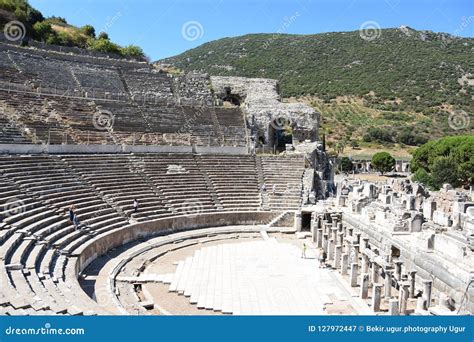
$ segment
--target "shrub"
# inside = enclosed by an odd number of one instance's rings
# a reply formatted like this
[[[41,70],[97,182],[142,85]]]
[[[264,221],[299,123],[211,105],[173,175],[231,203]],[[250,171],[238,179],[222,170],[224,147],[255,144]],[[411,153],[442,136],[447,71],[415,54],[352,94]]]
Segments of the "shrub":
[[[100,39],[93,40],[93,39],[89,40],[88,44],[90,49],[95,51],[114,53],[120,54],[120,47],[116,44],[112,43],[110,40],[102,38],[98,38]]]
[[[410,165],[412,172],[417,173],[418,170],[423,170],[430,175],[433,180],[433,186],[438,187],[447,182],[454,186],[467,186],[473,184],[474,172],[474,136],[453,136],[431,141],[421,146],[415,151]],[[449,170],[443,170],[443,168],[449,168]]]
[[[363,141],[368,142],[378,142],[380,143],[389,142],[389,143],[394,141],[393,136],[392,138],[392,133],[385,129],[371,127],[363,137]]]
[[[426,143],[428,140],[427,138],[421,135],[412,133],[412,132],[407,131],[403,131],[398,135],[397,140],[397,141],[406,145],[414,146],[418,146]]]
[[[379,152],[375,154],[374,154],[371,161],[372,167],[376,170],[382,173],[382,175],[387,172],[391,172],[395,165],[395,160],[389,153],[385,152]]]
[[[445,183],[448,183],[454,186],[459,186],[459,178],[458,165],[452,157],[448,156],[446,157],[442,156],[434,160],[431,173],[432,175],[432,183],[435,188],[438,189]]]
[[[84,25],[80,30],[82,33],[92,38],[95,38],[95,28],[93,26],[89,25]]]
[[[349,157],[342,157],[340,161],[340,170],[343,172],[348,172],[352,171],[353,167],[353,163]]]
[[[140,59],[145,57],[143,50],[139,47],[134,45],[128,45],[128,46],[121,48],[120,51],[123,56],[135,58],[139,58]]]
[[[50,23],[43,21],[39,22],[38,22],[33,25],[34,37],[42,41],[47,41],[50,36],[55,35],[55,31],[52,28]]]
[[[107,33],[105,32],[100,32],[98,37],[96,38],[101,39],[109,40],[109,37]]]
[[[418,182],[430,187],[432,186],[432,179],[431,177],[426,170],[422,169],[419,169],[413,174],[412,179],[413,181]]]

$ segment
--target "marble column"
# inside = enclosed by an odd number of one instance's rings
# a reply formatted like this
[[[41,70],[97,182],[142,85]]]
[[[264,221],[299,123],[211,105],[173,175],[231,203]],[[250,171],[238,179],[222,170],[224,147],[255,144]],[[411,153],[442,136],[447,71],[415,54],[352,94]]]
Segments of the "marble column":
[[[366,237],[362,239],[362,243],[363,249],[361,250],[363,250],[369,247],[369,238],[366,238]]]
[[[334,242],[332,238],[330,238],[327,244],[327,261],[329,261],[333,260],[334,256]]]
[[[417,305],[416,310],[418,311],[422,311],[426,310],[426,299],[422,297],[418,297],[417,300]]]
[[[366,299],[368,298],[369,282],[369,273],[365,273],[361,274],[361,279],[360,294],[360,298],[362,299]]]
[[[407,306],[409,295],[409,287],[410,285],[406,283],[402,283],[400,287],[399,296],[399,310],[401,315],[406,315],[407,311]]]
[[[396,261],[395,264],[395,278],[398,282],[399,281],[402,279],[402,268],[403,262],[401,261]]]
[[[336,245],[337,243],[337,236],[338,232],[337,228],[331,228],[332,238],[335,243]]]
[[[415,296],[415,283],[416,271],[413,270],[409,272],[410,280],[410,298],[414,298]]]
[[[432,287],[432,280],[427,279],[423,279],[422,281],[423,287],[423,297],[426,301],[426,309],[428,309],[431,305]]]
[[[294,225],[297,232],[300,232],[302,228],[302,216],[301,211],[297,212],[296,211],[295,216]]]
[[[374,312],[380,312],[381,296],[383,284],[378,283],[374,283],[373,285],[372,296],[372,308]]]
[[[386,270],[385,273],[385,290],[384,294],[385,298],[390,299],[391,295],[392,285],[392,275],[393,271],[391,270]]]
[[[355,234],[355,238],[356,236],[355,243],[355,244],[360,245],[360,238],[362,233],[358,232],[356,233]]]
[[[399,303],[397,299],[390,299],[388,304],[389,308],[388,313],[389,315],[398,316],[399,314],[399,309],[398,305]]]
[[[336,245],[335,248],[335,257],[334,268],[339,269],[340,267],[341,262],[342,246],[340,245]]]
[[[323,232],[323,237],[322,246],[323,250],[328,254],[328,234],[324,233]]]
[[[338,234],[338,244],[343,245],[344,243],[344,233],[340,232]]]
[[[317,242],[317,247],[320,248],[322,247],[323,235],[323,230],[322,228],[318,228],[317,231],[317,239],[316,244]]]
[[[358,265],[357,263],[353,263],[351,264],[350,277],[350,283],[351,287],[355,287],[357,286],[358,270]]]
[[[341,269],[341,275],[347,275],[347,273],[349,262],[349,255],[347,253],[343,253],[345,254],[342,254]]]
[[[354,244],[353,247],[353,262],[357,262],[355,263],[359,264],[359,246],[358,244]]]
[[[362,254],[362,258],[361,271],[362,273],[366,273],[369,272],[369,258],[363,251]]]
[[[353,228],[349,227],[348,226],[347,233],[348,231],[348,236],[352,236],[353,234]]]
[[[380,268],[378,264],[374,261],[372,263],[372,273],[371,271],[372,279],[372,283],[377,283],[379,280],[379,268]]]

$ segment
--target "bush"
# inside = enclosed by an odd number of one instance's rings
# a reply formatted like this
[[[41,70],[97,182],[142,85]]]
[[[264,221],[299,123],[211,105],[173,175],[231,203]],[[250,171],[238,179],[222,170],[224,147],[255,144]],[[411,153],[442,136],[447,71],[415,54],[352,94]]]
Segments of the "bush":
[[[363,137],[363,141],[365,142],[369,142],[390,143],[394,141],[392,134],[392,133],[385,129],[371,127]]]
[[[115,53],[120,54],[120,48],[118,45],[113,43],[109,40],[102,38],[98,38],[100,39],[93,40],[93,39],[89,40],[88,44],[90,49],[96,51],[98,51],[108,53]]]
[[[432,184],[432,179],[430,175],[423,169],[419,169],[413,174],[412,179],[413,181],[424,184],[425,185],[431,187],[433,183]]]
[[[433,186],[438,187],[445,183],[449,183],[455,187],[460,186],[468,186],[473,184],[474,172],[474,136],[456,136],[454,137],[448,137],[428,142],[420,147],[414,152],[411,164],[411,170],[416,173],[420,170],[424,170],[433,180]],[[449,168],[449,170],[443,170],[443,168]]]
[[[141,59],[145,57],[143,50],[139,47],[134,45],[130,45],[120,49],[120,51],[123,56]]]
[[[375,154],[374,154],[371,161],[372,167],[376,170],[382,173],[382,175],[387,172],[391,172],[395,165],[395,160],[389,153],[385,152],[380,152]]]
[[[100,40],[101,39],[109,40],[109,37],[107,33],[105,32],[100,32],[98,37],[96,38]]]
[[[340,161],[340,170],[343,172],[348,172],[352,171],[353,167],[353,163],[349,157],[342,157]]]
[[[52,28],[50,23],[43,21],[39,22],[38,22],[33,25],[34,37],[39,40],[43,41],[47,41],[50,37],[56,34],[54,30]]]
[[[406,145],[414,146],[418,146],[426,143],[428,140],[427,138],[421,135],[412,133],[413,132],[405,131],[401,133],[397,136],[397,141]]]
[[[80,29],[82,33],[92,38],[95,38],[95,28],[93,26],[89,25],[85,25]]]
[[[381,115],[382,118],[386,120],[395,121],[408,121],[412,119],[412,117],[405,113],[399,112],[382,112]]]
[[[448,183],[454,186],[459,186],[458,165],[454,159],[450,156],[446,157],[442,156],[437,158],[433,163],[431,172],[432,176],[432,184],[434,188],[439,189],[444,183]]]

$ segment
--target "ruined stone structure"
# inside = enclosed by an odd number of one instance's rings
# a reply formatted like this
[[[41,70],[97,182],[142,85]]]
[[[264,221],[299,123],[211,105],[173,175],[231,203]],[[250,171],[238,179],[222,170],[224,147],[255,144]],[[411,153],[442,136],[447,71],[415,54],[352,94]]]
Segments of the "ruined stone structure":
[[[283,128],[287,125],[291,126],[292,130],[292,139],[294,146],[306,140],[313,141],[318,140],[319,114],[313,109],[307,105],[302,103],[282,103],[280,98],[278,83],[276,80],[238,77],[224,77],[212,76],[211,81],[213,90],[217,98],[238,105],[243,106],[247,121],[251,129],[251,133],[254,141],[260,141],[271,148],[275,143],[275,131]]]
[[[474,312],[474,292],[473,281],[474,259],[474,203],[470,194],[453,190],[447,183],[439,192],[431,192],[420,185],[406,180],[392,180],[383,184],[378,184],[344,179],[337,184],[337,195],[333,203],[324,209],[313,211],[311,228],[313,239],[318,247],[322,247],[328,254],[337,256],[337,269],[341,265],[341,274],[350,273],[350,282],[353,287],[360,287],[360,298],[368,298],[372,286],[372,307],[375,312],[379,311],[382,296],[391,314],[450,314]]]
[[[93,292],[87,295],[80,283],[88,265],[115,248],[128,248],[127,243],[138,243],[153,240],[158,251],[179,249],[194,244],[193,239],[202,243],[212,242],[214,232],[236,239],[251,237],[267,240],[261,246],[273,247],[267,233],[294,233],[295,214],[304,203],[314,203],[326,193],[326,182],[332,182],[331,164],[318,140],[319,115],[304,104],[281,102],[277,80],[213,77],[200,73],[170,74],[144,62],[65,49],[48,49],[46,44],[26,48],[0,41],[0,284],[0,315],[131,313],[135,310],[147,314],[154,305],[143,299],[141,278],[126,278],[140,272],[131,266],[132,275],[117,265],[116,276],[107,279],[116,282],[113,293],[100,291],[112,288],[99,282]],[[284,133],[290,133],[289,149],[283,155],[256,155],[258,147],[274,148]],[[309,301],[301,307],[302,312],[322,312],[325,303],[314,297],[315,308]],[[283,245],[279,252],[296,253],[292,261],[299,263],[298,247]],[[132,299],[132,311],[121,310]],[[134,296],[118,295],[122,288]],[[272,313],[274,308],[270,306],[260,313]],[[229,312],[243,312],[237,306]],[[72,218],[66,211],[74,207]]]

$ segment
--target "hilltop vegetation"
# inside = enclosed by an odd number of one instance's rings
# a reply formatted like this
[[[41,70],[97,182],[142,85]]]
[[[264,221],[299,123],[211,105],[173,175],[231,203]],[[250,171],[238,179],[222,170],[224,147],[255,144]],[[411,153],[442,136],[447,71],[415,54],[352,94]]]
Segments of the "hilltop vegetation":
[[[400,29],[385,29],[380,31],[378,37],[370,41],[361,38],[358,31],[310,35],[264,34],[255,34],[217,40],[205,44],[176,56],[158,62],[170,64],[185,71],[195,70],[217,75],[275,78],[279,80],[283,97],[306,101],[315,107],[322,115],[322,127],[328,139],[334,143],[369,145],[375,144],[416,146],[426,142],[430,138],[448,135],[465,134],[472,131],[474,119],[469,117],[474,112],[472,79],[474,38],[459,38],[445,34],[415,30],[405,27]],[[457,109],[468,123],[460,128],[449,126],[448,118]]]
[[[413,180],[420,182],[434,189],[439,189],[444,183],[448,183],[456,187],[462,186],[466,187],[474,185],[474,136],[458,136],[456,137],[448,137],[432,141],[422,146],[415,151],[411,163],[411,168],[414,173]]]
[[[97,35],[94,27],[90,25],[85,25],[81,27],[76,27],[67,23],[66,18],[56,17],[44,18],[43,14],[29,4],[27,0],[0,0],[0,28],[3,29],[4,25],[13,20],[17,20],[23,23],[26,29],[26,33],[29,38],[51,44],[72,47],[77,47],[107,53],[113,53],[125,57],[143,60],[145,56],[143,51],[140,47],[132,45],[122,47],[111,41],[106,33],[102,32]]]

